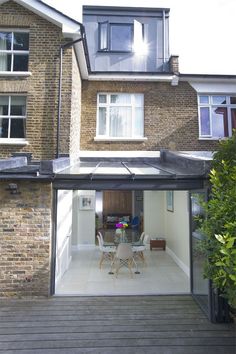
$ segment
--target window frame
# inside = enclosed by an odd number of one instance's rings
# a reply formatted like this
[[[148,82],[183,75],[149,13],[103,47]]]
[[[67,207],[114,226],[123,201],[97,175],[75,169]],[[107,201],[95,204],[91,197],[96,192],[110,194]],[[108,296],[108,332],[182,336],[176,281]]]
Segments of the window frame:
[[[228,93],[215,93],[211,94],[207,93],[198,93],[198,115],[199,135],[199,139],[202,140],[217,140],[225,138],[232,136],[232,122],[231,109],[236,109],[236,104],[231,104],[230,102],[230,98],[232,97],[236,97],[235,93],[230,94]],[[213,124],[213,110],[218,107],[221,107],[226,109],[227,113],[227,128],[228,134],[223,137],[219,137],[213,136],[213,128],[212,130]],[[210,128],[210,134],[204,135],[201,132],[201,108],[208,108],[209,112]],[[226,99],[226,103],[222,104],[213,103],[213,99],[214,97],[218,97],[223,95]],[[207,96],[208,98],[208,103],[200,103],[200,97],[202,96]]]
[[[7,97],[8,99],[8,114],[6,115],[0,115],[0,119],[8,119],[8,136],[4,138],[2,137],[0,137],[0,143],[25,143],[26,141],[26,129],[25,130],[25,137],[19,138],[11,138],[10,136],[11,128],[10,130],[11,124],[11,119],[21,119],[24,121],[25,127],[26,127],[27,109],[27,95],[23,94],[25,93],[20,93],[18,94],[0,94],[0,97]],[[25,99],[25,114],[20,116],[21,115],[11,115],[11,103],[12,97],[24,97]]]
[[[133,93],[127,92],[97,92],[97,102],[96,125],[96,135],[95,140],[121,140],[119,141],[126,140],[131,140],[142,141],[147,139],[144,136],[144,93],[138,92]],[[110,127],[110,107],[120,107],[121,105],[124,107],[131,107],[131,136],[113,136],[109,135]],[[143,135],[134,135],[135,129],[135,109],[140,107],[143,111]],[[106,107],[106,135],[99,135],[99,107]],[[131,97],[131,103],[129,104],[111,103],[111,95],[121,95],[123,94],[130,95]],[[135,95],[142,95],[143,99],[143,106],[135,106]],[[106,103],[99,103],[99,95],[104,95],[107,96]]]
[[[134,36],[134,24],[132,23],[127,23],[113,22],[106,21],[102,22],[99,22],[98,25],[98,34],[99,32],[98,41],[98,50],[99,52],[114,53],[131,53],[133,52]],[[110,48],[112,48],[111,35],[111,30],[112,26],[126,26],[131,28],[131,49],[129,50],[114,50]],[[107,45],[103,48],[101,48],[101,26],[102,26],[105,25],[107,26],[106,41]],[[142,29],[143,33],[144,33],[144,28]]]
[[[11,70],[0,71],[1,76],[3,74],[5,75],[10,74],[14,74],[18,73],[21,74],[28,73],[29,65],[29,47],[28,50],[17,50],[13,48],[14,44],[13,37],[14,39],[14,33],[28,33],[29,36],[29,29],[15,28],[0,28],[0,33],[11,33],[12,37],[11,42],[11,49],[9,50],[0,49],[0,54],[10,54],[11,56]],[[28,60],[27,71],[14,71],[14,56],[17,55],[26,55],[28,56]]]

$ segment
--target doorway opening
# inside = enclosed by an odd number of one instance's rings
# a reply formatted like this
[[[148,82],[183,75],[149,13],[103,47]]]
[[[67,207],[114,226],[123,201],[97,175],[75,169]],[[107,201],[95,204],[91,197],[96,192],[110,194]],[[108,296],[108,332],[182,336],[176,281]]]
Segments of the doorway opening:
[[[101,191],[89,190],[58,190],[56,245],[55,295],[146,295],[169,294],[190,294],[190,258],[189,191],[173,191],[141,190],[126,191],[120,190],[105,190]],[[116,224],[122,221],[127,224],[125,231],[127,243],[137,242],[143,232],[149,236],[144,253],[145,262],[138,258],[138,274],[131,276],[126,268],[122,268],[117,277],[110,273],[111,264],[110,260],[104,260],[100,269],[101,251],[98,244],[96,235],[100,232],[103,236],[105,242],[114,242],[117,229]],[[154,243],[160,239],[162,243]]]

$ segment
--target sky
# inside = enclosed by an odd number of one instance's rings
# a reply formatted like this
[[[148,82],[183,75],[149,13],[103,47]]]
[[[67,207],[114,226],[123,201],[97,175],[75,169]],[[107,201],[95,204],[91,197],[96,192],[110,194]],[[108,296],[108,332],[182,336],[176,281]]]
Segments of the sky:
[[[43,0],[45,2],[78,21],[82,22],[82,5],[98,5],[140,7],[161,7],[170,8],[170,54],[179,55],[180,72],[190,74],[208,74],[231,75],[236,75],[236,59],[235,26],[236,0],[120,0],[117,2],[113,0]]]

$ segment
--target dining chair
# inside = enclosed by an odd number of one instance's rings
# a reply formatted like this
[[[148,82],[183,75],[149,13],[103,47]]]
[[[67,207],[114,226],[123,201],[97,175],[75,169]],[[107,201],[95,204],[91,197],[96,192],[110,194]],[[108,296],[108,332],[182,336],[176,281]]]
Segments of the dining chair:
[[[119,271],[122,267],[125,267],[129,269],[132,278],[133,276],[132,267],[134,264],[137,271],[137,265],[134,258],[131,244],[127,243],[120,243],[117,248],[117,249],[113,262],[112,262],[115,266],[115,273],[117,278]]]
[[[134,252],[134,257],[137,258],[135,259],[140,258],[144,264],[146,264],[146,261],[144,256],[144,252],[147,248],[147,246],[149,239],[149,235],[145,234],[144,233],[143,244],[144,245],[138,246],[139,245],[135,246],[135,244],[132,248],[133,252]]]
[[[145,237],[145,232],[142,232],[140,238],[139,239],[140,243],[143,243],[144,235]]]
[[[99,248],[101,252],[101,257],[99,263],[99,268],[101,269],[103,261],[105,260],[109,260],[111,263],[113,259],[116,252],[116,247],[114,246],[104,246],[103,238],[100,237],[100,235],[97,235],[98,242],[99,244]]]
[[[96,233],[99,235],[102,242],[103,246],[107,246],[105,247],[110,246],[114,246],[114,242],[105,242],[104,239],[103,234],[99,231]]]
[[[103,237],[103,236],[101,232],[99,231],[97,233],[102,239]]]

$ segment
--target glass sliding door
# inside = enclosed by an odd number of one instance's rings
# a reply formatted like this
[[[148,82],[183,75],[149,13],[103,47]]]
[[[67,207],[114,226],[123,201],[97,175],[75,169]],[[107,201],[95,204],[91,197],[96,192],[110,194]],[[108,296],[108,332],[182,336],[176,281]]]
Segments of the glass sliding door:
[[[205,199],[206,191],[200,191],[198,192],[190,193],[190,232],[191,272],[191,291],[196,300],[204,311],[210,318],[209,289],[209,280],[203,277],[205,257],[202,248],[203,235],[201,233],[199,229],[200,222],[204,217],[204,212],[201,206],[201,201]]]
[[[204,211],[201,205],[201,201],[207,200],[207,191],[201,190],[202,191],[190,192],[190,244],[191,266],[191,293],[200,306],[207,315],[210,321],[215,322],[230,322],[229,307],[226,300],[220,294],[219,290],[214,288],[210,280],[203,277],[204,269],[204,264],[206,259],[205,252],[203,252],[203,242],[204,237],[199,228],[202,219],[205,218]]]

